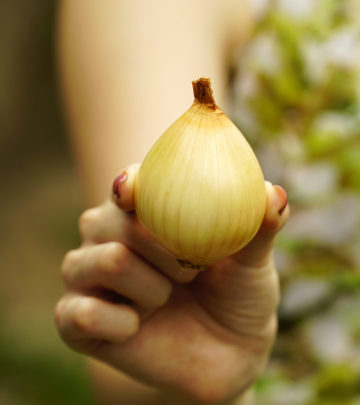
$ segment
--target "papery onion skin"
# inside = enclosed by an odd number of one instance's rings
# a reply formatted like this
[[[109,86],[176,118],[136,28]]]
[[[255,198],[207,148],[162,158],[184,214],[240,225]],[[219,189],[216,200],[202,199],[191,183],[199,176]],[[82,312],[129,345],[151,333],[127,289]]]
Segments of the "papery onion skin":
[[[266,206],[266,195],[264,179],[260,166],[253,151],[239,130],[215,103],[213,98],[209,79],[203,79],[193,82],[195,100],[190,109],[171,125],[155,143],[142,163],[135,184],[135,205],[138,218],[151,235],[176,256],[182,266],[201,269],[221,259],[234,253],[246,245],[256,234],[262,222]]]

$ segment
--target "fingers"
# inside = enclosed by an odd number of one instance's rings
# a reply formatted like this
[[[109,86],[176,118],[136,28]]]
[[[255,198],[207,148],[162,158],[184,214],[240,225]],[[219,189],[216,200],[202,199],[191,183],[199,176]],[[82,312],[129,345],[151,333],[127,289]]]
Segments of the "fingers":
[[[199,297],[215,318],[232,330],[258,337],[263,333],[265,324],[274,325],[274,316],[280,296],[278,276],[272,258],[274,239],[277,233],[286,222],[289,215],[289,210],[286,193],[281,187],[266,183],[267,199],[267,206],[262,224],[256,236],[247,246],[229,258],[219,262],[212,266],[196,280]],[[270,334],[275,330],[273,326],[269,328]]]
[[[139,316],[133,309],[125,305],[113,304],[94,297],[83,296],[76,294],[68,294],[58,303],[55,312],[55,322],[60,334],[66,343],[75,350],[90,354],[97,350],[100,344],[105,341],[112,342],[122,342],[128,339],[138,331],[139,325]]]
[[[134,210],[135,203],[134,198],[134,186],[137,174],[140,164],[134,164],[129,166],[114,180],[112,189],[113,195],[113,199],[116,205],[123,210],[128,211]]]
[[[261,226],[258,232],[252,241],[244,248],[233,256],[236,261],[245,266],[252,267],[258,267],[262,266],[268,262],[271,256],[275,237],[278,232],[285,224],[289,216],[290,211],[289,209],[287,195],[284,189],[278,185],[273,186],[270,182],[266,182],[267,200],[267,205],[265,215]]]
[[[100,207],[90,209],[84,212],[81,216],[79,222],[80,233],[85,246],[113,241],[121,242],[168,276],[171,280],[182,283],[190,282],[198,273],[195,271],[182,271],[174,256],[161,245],[152,238],[142,225],[134,212],[124,212],[109,200]],[[121,185],[122,188],[127,181]]]
[[[63,263],[62,270],[63,278],[69,290],[88,291],[100,288],[115,291],[116,293],[129,299],[141,307],[147,309],[155,309],[160,307],[166,303],[170,296],[172,289],[172,285],[168,279],[154,269],[147,263],[141,259],[123,244],[116,242],[107,243],[83,248],[69,252],[65,258]]]

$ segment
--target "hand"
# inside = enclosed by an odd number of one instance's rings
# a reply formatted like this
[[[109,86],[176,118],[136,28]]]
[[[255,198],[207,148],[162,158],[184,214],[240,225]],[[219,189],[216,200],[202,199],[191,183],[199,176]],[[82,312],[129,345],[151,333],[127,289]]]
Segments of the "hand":
[[[267,208],[263,223],[255,238],[245,248],[233,255],[214,264],[202,272],[181,270],[173,255],[151,238],[139,222],[133,209],[133,184],[138,165],[127,167],[122,183],[117,182],[115,191],[120,193],[114,202],[109,200],[99,207],[88,210],[80,218],[81,247],[68,253],[63,262],[62,271],[67,291],[57,305],[55,317],[60,334],[70,347],[99,359],[138,379],[162,390],[184,396],[187,400],[213,404],[235,397],[245,391],[261,373],[267,361],[276,333],[277,323],[276,310],[279,300],[278,278],[273,260],[274,237],[287,220],[289,213],[286,194],[283,188],[266,183],[267,195]]]

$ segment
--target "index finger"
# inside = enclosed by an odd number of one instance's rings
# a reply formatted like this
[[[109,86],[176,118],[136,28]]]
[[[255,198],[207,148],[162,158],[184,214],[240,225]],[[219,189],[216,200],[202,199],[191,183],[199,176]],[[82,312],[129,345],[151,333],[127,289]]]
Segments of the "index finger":
[[[121,174],[115,178],[112,188],[112,193],[113,199],[116,205],[120,208],[125,211],[130,211],[134,210],[135,204],[134,187],[138,170],[139,170],[140,164],[136,163],[129,166],[121,172]]]

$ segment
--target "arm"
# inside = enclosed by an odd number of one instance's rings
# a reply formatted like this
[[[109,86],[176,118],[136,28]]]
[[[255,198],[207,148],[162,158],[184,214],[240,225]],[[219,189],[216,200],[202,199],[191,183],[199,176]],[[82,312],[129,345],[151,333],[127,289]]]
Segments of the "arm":
[[[104,200],[109,191],[109,184],[122,168],[132,162],[141,160],[155,140],[191,103],[191,81],[201,76],[210,76],[215,86],[218,103],[226,110],[227,94],[228,57],[231,47],[245,37],[250,27],[248,10],[245,4],[234,0],[223,2],[213,1],[179,2],[134,0],[97,2],[81,0],[74,1],[62,0],[59,11],[59,61],[63,93],[72,142],[87,205],[94,205]],[[91,368],[98,394],[105,404],[118,403],[116,398],[123,397],[123,403],[159,403],[158,391],[149,388],[97,362],[93,362]]]
[[[214,85],[218,103],[226,110],[226,89],[228,74],[228,58],[231,47],[248,33],[250,25],[249,13],[245,3],[234,0],[224,1],[183,1],[110,0],[103,2],[80,0],[74,1],[64,0],[60,3],[59,18],[59,61],[63,92],[72,141],[87,202],[91,205],[102,202],[108,193],[109,184],[122,167],[136,161],[141,161],[155,140],[191,103],[191,81],[202,76],[210,76]]]

